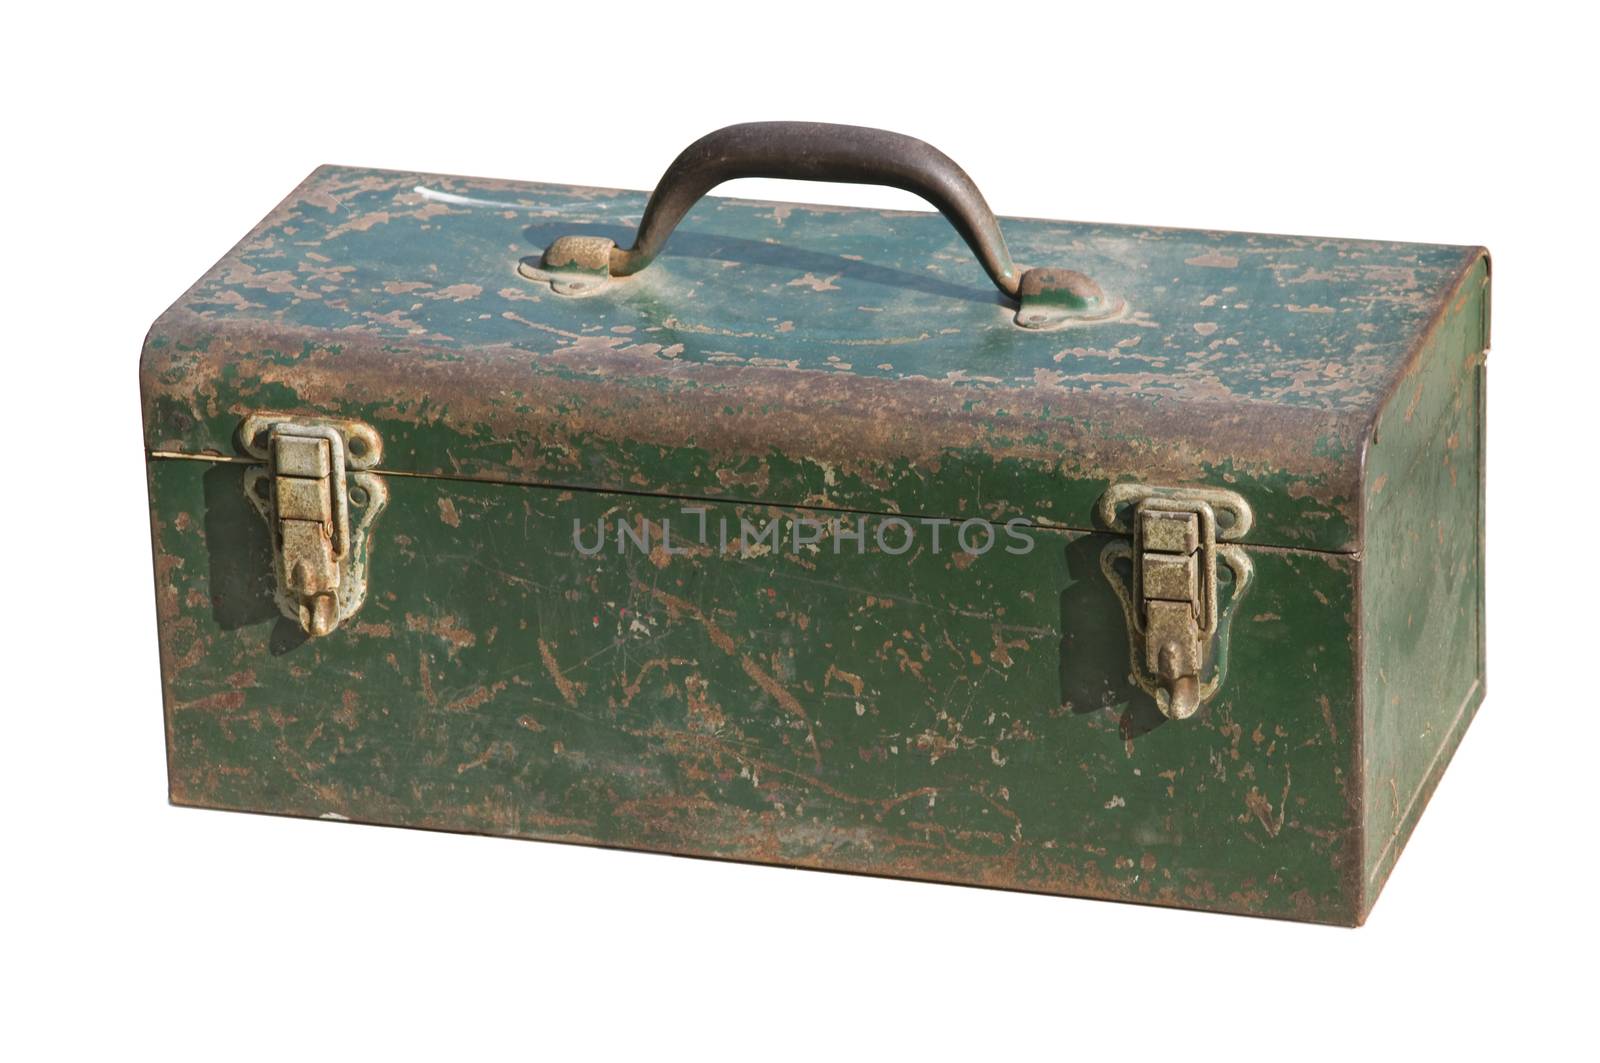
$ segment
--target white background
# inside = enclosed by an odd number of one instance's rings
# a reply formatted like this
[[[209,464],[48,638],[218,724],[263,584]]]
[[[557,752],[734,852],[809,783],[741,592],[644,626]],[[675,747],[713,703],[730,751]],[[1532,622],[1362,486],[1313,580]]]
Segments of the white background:
[[[14,6],[5,14],[3,336],[3,620],[0,1054],[8,1058],[493,1058],[818,1057],[1343,1058],[1545,1058],[1594,1050],[1596,703],[1594,669],[1597,264],[1594,33],[1575,5],[1177,5],[973,3],[881,13],[869,3],[627,7],[588,0],[555,6],[269,4]],[[137,351],[148,324],[316,164],[329,162],[648,189],[677,150],[719,124],[776,117],[876,125],[927,138],[965,165],[1001,214],[1489,245],[1496,257],[1490,373],[1490,694],[1365,929],[1354,930],[486,839],[168,808],[136,380]],[[897,191],[745,181],[734,194],[916,208]]]

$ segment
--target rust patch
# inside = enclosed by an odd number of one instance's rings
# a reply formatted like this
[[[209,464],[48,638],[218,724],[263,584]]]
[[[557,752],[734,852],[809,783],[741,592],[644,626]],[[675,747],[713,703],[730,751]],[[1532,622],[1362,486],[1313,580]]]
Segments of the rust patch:
[[[245,705],[245,694],[241,691],[222,691],[201,698],[174,704],[174,711],[233,712],[240,711]]]
[[[359,720],[360,714],[360,706],[359,697],[354,690],[347,689],[342,693],[340,708],[333,713],[332,719],[348,730],[354,730]]]
[[[723,652],[732,655],[735,651],[735,641],[697,606],[662,589],[634,581],[634,589],[646,592],[667,607],[669,616],[675,619],[682,616],[688,616],[701,624],[714,645]]]
[[[864,681],[861,676],[841,669],[835,664],[830,664],[824,676],[824,687],[836,678],[849,686],[854,696],[859,698],[862,694],[864,686]]]
[[[451,712],[469,712],[474,711],[492,699],[507,687],[507,681],[498,681],[490,685],[478,687],[469,693],[446,704],[445,709]]]
[[[835,291],[839,290],[839,286],[834,282],[838,280],[840,275],[836,274],[825,278],[819,278],[808,272],[804,276],[788,281],[788,287],[804,287],[816,292]]]
[[[448,645],[448,653],[452,658],[463,649],[476,645],[477,637],[475,633],[463,625],[458,617],[452,615],[430,616],[406,614],[407,629],[411,632],[431,634],[444,640]]]
[[[628,706],[641,691],[646,677],[655,669],[665,671],[670,668],[694,664],[686,658],[658,658],[645,662],[632,681],[626,682],[623,688],[622,706]]]
[[[1239,257],[1213,251],[1189,258],[1184,260],[1186,265],[1210,268],[1233,269],[1239,265]]]
[[[565,701],[570,705],[576,706],[579,696],[586,692],[587,686],[584,682],[569,680],[561,670],[551,645],[542,638],[538,640],[539,651],[544,665]]]

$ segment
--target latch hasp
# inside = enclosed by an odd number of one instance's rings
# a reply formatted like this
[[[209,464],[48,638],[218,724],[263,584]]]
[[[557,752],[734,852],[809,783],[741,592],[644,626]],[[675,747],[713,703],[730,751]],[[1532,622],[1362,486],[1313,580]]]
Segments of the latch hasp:
[[[1247,502],[1234,492],[1209,488],[1160,488],[1122,483],[1105,492],[1096,513],[1108,529],[1131,534],[1131,541],[1111,542],[1101,553],[1101,569],[1120,599],[1130,633],[1130,680],[1150,694],[1165,717],[1187,719],[1218,691],[1225,672],[1226,654],[1218,652],[1220,620],[1218,560],[1234,575],[1231,602],[1238,602],[1253,575],[1250,560],[1241,547],[1218,540],[1242,537],[1253,521]],[[1128,576],[1122,574],[1121,562],[1128,562]]]
[[[381,441],[373,428],[356,422],[281,417],[257,413],[246,418],[239,431],[243,449],[266,463],[245,473],[245,491],[253,506],[268,524],[273,544],[276,584],[275,599],[281,611],[312,637],[326,636],[359,610],[366,596],[368,568],[368,530],[387,502],[387,489],[381,477],[363,469],[376,463],[381,455]]]

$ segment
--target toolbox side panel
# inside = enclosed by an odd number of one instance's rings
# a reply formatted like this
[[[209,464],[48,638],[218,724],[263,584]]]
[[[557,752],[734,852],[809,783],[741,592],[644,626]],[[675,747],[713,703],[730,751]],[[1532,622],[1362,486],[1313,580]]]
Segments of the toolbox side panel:
[[[182,804],[556,840],[1345,923],[1358,918],[1360,872],[1355,560],[1343,555],[1252,549],[1256,580],[1232,610],[1227,681],[1199,717],[1170,723],[1129,683],[1126,621],[1099,564],[1109,536],[1032,529],[1030,552],[1004,531],[983,556],[959,554],[946,524],[939,553],[921,523],[908,553],[885,553],[870,526],[864,551],[824,524],[819,543],[792,549],[793,511],[711,504],[700,515],[669,499],[390,476],[390,502],[373,529],[371,586],[364,610],[327,638],[309,641],[273,605],[267,528],[243,497],[244,464],[156,458],[150,466],[172,801]],[[759,532],[777,515],[782,540],[738,548],[741,517]],[[649,551],[617,538],[619,521],[651,536]],[[724,517],[734,545],[717,545]],[[585,557],[602,526],[604,549]]]
[[[1399,383],[1377,424],[1365,466],[1364,561],[1361,570],[1364,748],[1364,911],[1369,910],[1484,696],[1483,414],[1489,289],[1488,259],[1484,257],[1466,274],[1413,365]]]

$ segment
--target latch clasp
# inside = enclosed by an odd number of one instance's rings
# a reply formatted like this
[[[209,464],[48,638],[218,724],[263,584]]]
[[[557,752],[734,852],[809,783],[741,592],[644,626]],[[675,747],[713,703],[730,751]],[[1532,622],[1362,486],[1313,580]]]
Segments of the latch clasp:
[[[325,636],[358,610],[366,597],[367,529],[387,500],[386,488],[378,475],[352,469],[375,463],[382,447],[375,431],[360,423],[279,418],[260,413],[246,419],[239,432],[246,451],[265,460],[265,467],[249,470],[245,484],[248,495],[272,532],[279,609],[313,637]]]
[[[1110,543],[1101,554],[1102,570],[1121,600],[1130,632],[1131,679],[1153,696],[1161,713],[1173,719],[1186,719],[1217,691],[1223,677],[1226,656],[1217,652],[1219,617],[1218,561],[1222,560],[1234,577],[1230,602],[1239,600],[1253,573],[1247,554],[1235,545],[1219,543],[1219,539],[1241,537],[1251,524],[1249,505],[1234,492],[1206,488],[1170,489],[1124,484],[1113,487],[1100,501],[1100,518],[1110,530],[1131,532],[1132,541]]]

